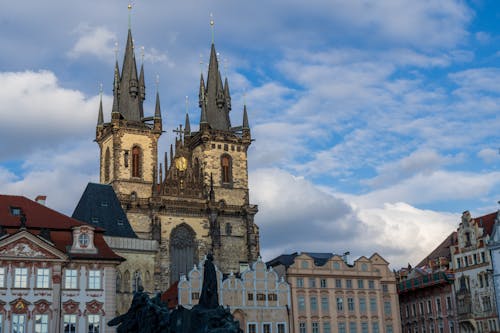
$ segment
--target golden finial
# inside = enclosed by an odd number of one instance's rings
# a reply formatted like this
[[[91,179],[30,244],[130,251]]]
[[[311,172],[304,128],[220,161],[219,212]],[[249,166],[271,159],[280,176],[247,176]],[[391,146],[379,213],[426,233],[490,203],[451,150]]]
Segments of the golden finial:
[[[212,45],[214,42],[214,22],[213,15],[214,14],[210,13],[210,21],[211,31],[212,41]]]
[[[187,96],[185,96],[185,103],[186,113],[187,115],[188,111],[189,97]]]
[[[128,7],[128,26],[130,30],[131,28],[131,15],[132,5],[133,4],[129,3],[127,9]]]
[[[145,49],[145,47],[143,46],[140,47],[141,51],[141,62],[144,63]]]

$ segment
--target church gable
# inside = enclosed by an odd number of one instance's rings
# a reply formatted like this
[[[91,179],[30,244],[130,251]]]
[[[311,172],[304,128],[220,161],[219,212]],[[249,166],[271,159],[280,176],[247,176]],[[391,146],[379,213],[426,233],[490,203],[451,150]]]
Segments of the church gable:
[[[18,259],[23,258],[51,260],[66,260],[66,255],[51,245],[47,242],[42,240],[36,236],[26,231],[22,231],[11,236],[5,238],[0,241],[0,256],[4,259]]]

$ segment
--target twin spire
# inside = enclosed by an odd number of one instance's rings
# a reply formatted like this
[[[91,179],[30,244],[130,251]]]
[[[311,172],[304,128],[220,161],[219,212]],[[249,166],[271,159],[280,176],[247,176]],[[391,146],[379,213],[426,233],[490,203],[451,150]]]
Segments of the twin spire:
[[[157,90],[154,117],[144,117],[143,103],[146,97],[144,71],[143,63],[138,76],[132,33],[129,26],[121,74],[117,59],[114,71],[113,94],[112,119],[123,119],[129,122],[142,123],[147,120],[154,120],[155,128],[161,127],[161,113],[159,95]],[[200,78],[199,97],[199,105],[201,110],[200,121],[200,128],[209,128],[217,130],[232,131],[229,113],[232,107],[229,85],[226,77],[223,84],[215,47],[212,41],[206,85],[202,73]],[[243,112],[243,129],[249,129],[248,118],[245,104]],[[101,101],[98,118],[98,126],[103,125],[102,108],[102,101]],[[186,121],[185,130],[187,134],[191,132],[189,117],[186,112]]]

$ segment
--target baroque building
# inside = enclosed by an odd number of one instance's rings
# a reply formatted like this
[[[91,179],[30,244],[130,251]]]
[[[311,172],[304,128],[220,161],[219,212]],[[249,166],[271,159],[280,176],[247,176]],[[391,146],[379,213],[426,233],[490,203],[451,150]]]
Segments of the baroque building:
[[[113,187],[134,231],[139,238],[159,241],[159,248],[156,255],[153,277],[155,290],[165,290],[187,272],[209,252],[213,253],[215,262],[223,273],[238,272],[257,259],[259,251],[259,232],[253,218],[259,209],[249,201],[247,151],[252,141],[246,106],[242,109],[242,126],[231,126],[230,112],[232,108],[228,79],[222,80],[215,47],[212,42],[206,83],[202,73],[199,84],[199,98],[200,118],[198,131],[192,130],[187,112],[184,128],[175,129],[175,142],[164,156],[163,161],[158,157],[158,141],[163,132],[162,115],[158,91],[154,116],[148,117],[144,115],[143,103],[146,97],[144,65],[137,71],[132,34],[129,28],[123,63],[121,71],[117,62],[114,69],[113,100],[110,122],[104,122],[102,102],[99,109],[95,140],[100,148],[100,182]]]
[[[267,268],[265,263],[260,258],[240,274],[231,273],[225,277],[216,267],[218,290],[219,304],[230,309],[235,319],[239,321],[240,327],[244,333],[255,333],[259,332],[266,333],[284,333],[293,332],[290,328],[289,310],[291,305],[290,292],[290,286],[284,281],[283,277],[279,278],[276,272],[271,268]],[[187,275],[183,275],[178,284],[178,304],[190,309],[198,303],[202,290],[204,271],[204,261],[197,265]]]
[[[425,332],[432,333],[458,333],[457,310],[454,286],[454,275],[450,267],[450,248],[457,234],[453,232],[434,250],[420,263],[415,267],[402,268],[397,273],[399,301],[403,333]]]
[[[470,211],[464,211],[458,228],[456,242],[450,247],[451,253],[451,264],[455,274],[455,289],[457,300],[458,321],[461,332],[497,332],[499,328],[493,279],[492,273],[493,269],[490,252],[487,246],[490,239],[497,214],[496,212],[475,218],[471,217]]]
[[[355,260],[353,264],[348,264],[346,255],[341,256],[330,253],[295,253],[281,255],[266,264],[277,272],[279,277],[284,277],[291,287],[291,331],[298,333],[329,333],[333,332],[344,333],[350,332],[373,333],[389,333],[400,332],[401,325],[395,275],[388,267],[389,263],[375,252],[369,259],[363,256]]]
[[[106,322],[115,317],[116,303],[115,285],[116,277],[116,268],[124,259],[112,251],[103,238],[103,229],[91,226],[59,213],[43,205],[44,197],[37,202],[18,196],[0,195],[0,332],[35,332],[39,333],[60,332],[114,332],[115,330],[106,326]]]

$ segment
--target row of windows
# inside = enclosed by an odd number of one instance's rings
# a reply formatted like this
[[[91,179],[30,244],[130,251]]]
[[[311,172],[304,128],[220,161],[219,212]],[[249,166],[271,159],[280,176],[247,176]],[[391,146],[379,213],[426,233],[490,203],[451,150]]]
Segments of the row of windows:
[[[411,310],[412,308],[411,314],[414,318],[417,314],[420,315],[424,315],[424,302],[420,302],[419,304],[418,302],[418,310],[420,311],[417,311],[417,304],[415,303],[411,304]],[[435,301],[435,309],[438,314],[439,314],[443,311],[442,305],[441,298],[436,298]],[[426,310],[428,314],[431,314],[433,310],[433,306],[432,305],[433,303],[431,299],[428,299],[426,303]],[[452,300],[450,296],[446,296],[446,308],[448,311],[452,309]],[[406,318],[410,318],[410,305],[406,305]]]
[[[24,268],[14,268],[13,288],[29,288],[29,279],[28,268],[22,267]],[[50,268],[37,268],[35,276],[35,288],[50,288]],[[63,285],[65,289],[78,289],[78,271],[75,269],[65,269],[64,274],[64,283]],[[88,272],[87,289],[101,289],[101,270],[89,270]],[[6,288],[7,276],[5,267],[0,267],[0,288]]]
[[[221,181],[223,184],[227,184],[231,183],[232,179],[232,160],[231,156],[227,154],[223,154],[221,157]],[[138,178],[142,177],[142,151],[140,147],[134,146],[132,150],[132,164],[131,173],[132,177]],[[110,169],[111,159],[109,147],[106,150],[104,160],[104,180],[105,182],[109,181],[110,177]],[[125,150],[124,155],[124,164],[126,168],[128,168],[129,158],[129,152]],[[228,150],[226,144],[225,146],[225,150]],[[238,151],[240,151],[240,147],[238,145]],[[232,149],[234,152],[234,145]],[[215,145],[212,147],[215,148]],[[220,144],[219,147],[220,150]]]
[[[347,297],[347,301],[345,305],[343,297],[336,297],[336,307],[337,311],[342,312],[346,309],[350,312],[356,312],[355,299],[351,297]],[[309,299],[309,303],[310,311],[318,311],[318,298],[315,296],[311,296]],[[323,312],[329,311],[329,298],[325,296],[320,298],[321,310]],[[361,313],[365,313],[367,310],[366,298],[359,298],[358,303],[358,308]],[[305,296],[300,295],[298,298],[298,307],[299,311],[305,311],[306,307],[306,301]],[[369,302],[370,312],[375,313],[378,311],[377,306],[377,298],[369,298]],[[384,314],[389,315],[392,313],[391,302],[385,300],[384,305]]]
[[[485,252],[484,251],[480,252],[480,260],[478,254],[475,253],[471,255],[456,258],[456,264],[457,268],[466,267],[473,265],[476,265],[482,263],[486,263],[486,259]]]
[[[366,333],[370,333],[369,328],[369,322],[362,322],[359,326],[357,322],[348,322],[350,323],[342,322],[337,323],[337,328],[336,332],[341,333],[359,333],[357,332]],[[304,322],[299,322],[299,333],[320,333],[320,322],[312,322],[310,326],[310,330],[308,330],[308,325]],[[322,333],[332,333],[332,328],[330,322],[322,322]],[[379,323],[377,322],[372,322],[371,329],[371,333],[380,333]],[[389,323],[386,327],[386,333],[393,333],[393,327]]]
[[[273,331],[273,325],[270,323],[263,323],[260,325],[257,323],[248,323],[247,326],[247,333],[272,333]],[[276,331],[273,332],[280,333],[286,333],[286,327],[285,323],[277,323],[276,326]],[[261,329],[259,332],[259,328]]]
[[[344,285],[346,289],[353,289],[353,280],[349,279],[344,280],[340,279],[335,279],[335,288],[339,289],[343,288]],[[308,288],[317,288],[317,278],[308,278]],[[296,284],[297,288],[304,288],[304,278],[300,277],[296,277]],[[319,288],[328,288],[328,280],[322,277],[319,281]],[[365,280],[361,279],[355,280],[356,281],[358,289],[365,289]],[[367,285],[368,289],[375,289],[375,280],[367,280]],[[388,292],[388,287],[386,284],[382,284],[383,292]]]
[[[28,319],[26,314],[12,314],[11,319],[11,332],[16,332],[23,333],[27,331]],[[49,314],[36,314],[34,317],[34,333],[49,333]],[[77,333],[77,314],[63,315],[63,333]],[[86,333],[99,333],[101,325],[101,317],[98,315],[87,315]],[[0,333],[4,331],[4,319],[1,313],[0,316]],[[55,328],[51,328],[51,332],[55,332]]]

